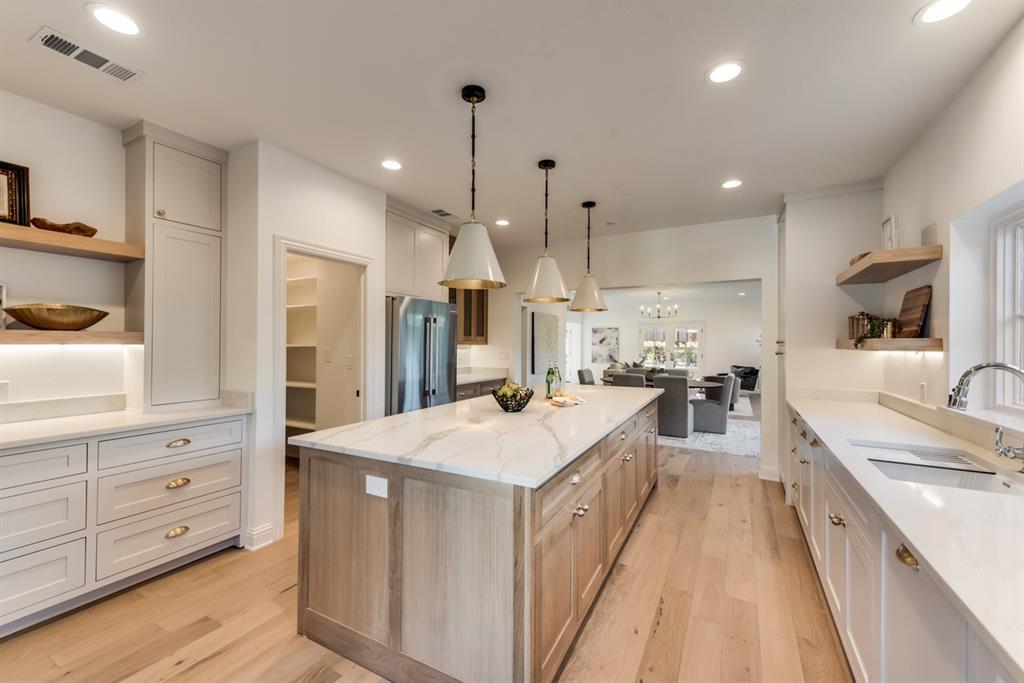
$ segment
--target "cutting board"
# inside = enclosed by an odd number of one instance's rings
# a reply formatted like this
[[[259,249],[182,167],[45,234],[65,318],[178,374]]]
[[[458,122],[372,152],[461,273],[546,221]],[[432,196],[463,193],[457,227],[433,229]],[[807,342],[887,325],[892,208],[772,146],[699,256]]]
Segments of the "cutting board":
[[[932,286],[924,286],[906,292],[898,319],[902,326],[900,331],[894,335],[898,338],[917,338],[923,334],[924,327],[932,293]]]

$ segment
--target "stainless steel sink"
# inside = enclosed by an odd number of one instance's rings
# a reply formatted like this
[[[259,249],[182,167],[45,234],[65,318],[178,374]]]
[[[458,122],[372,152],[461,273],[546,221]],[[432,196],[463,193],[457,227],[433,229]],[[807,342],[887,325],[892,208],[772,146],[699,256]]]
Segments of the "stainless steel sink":
[[[886,476],[893,480],[1013,495],[1024,496],[1024,485],[989,469],[973,459],[969,453],[960,449],[891,442],[850,439],[849,443],[853,446],[864,449],[869,461]]]

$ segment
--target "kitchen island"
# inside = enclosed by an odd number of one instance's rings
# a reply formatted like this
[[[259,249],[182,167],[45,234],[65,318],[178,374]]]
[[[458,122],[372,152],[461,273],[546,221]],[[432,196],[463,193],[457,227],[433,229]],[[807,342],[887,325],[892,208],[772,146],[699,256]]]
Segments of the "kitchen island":
[[[308,637],[393,681],[552,681],[657,480],[657,400],[661,389],[589,387],[576,390],[584,405],[556,408],[537,395],[522,413],[504,413],[489,396],[293,437],[289,442],[301,449],[299,630]]]

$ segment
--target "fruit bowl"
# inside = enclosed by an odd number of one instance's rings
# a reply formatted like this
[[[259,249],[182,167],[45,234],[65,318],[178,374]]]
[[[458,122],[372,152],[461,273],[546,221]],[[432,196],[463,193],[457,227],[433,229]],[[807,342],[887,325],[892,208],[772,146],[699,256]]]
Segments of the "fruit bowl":
[[[522,388],[514,394],[499,394],[499,389],[493,389],[491,392],[499,406],[506,412],[519,412],[523,410],[532,398],[534,394],[533,390],[529,388]]]
[[[5,307],[3,310],[14,319],[30,327],[40,330],[81,331],[95,324],[108,315],[107,311],[65,304],[50,304],[32,303]]]

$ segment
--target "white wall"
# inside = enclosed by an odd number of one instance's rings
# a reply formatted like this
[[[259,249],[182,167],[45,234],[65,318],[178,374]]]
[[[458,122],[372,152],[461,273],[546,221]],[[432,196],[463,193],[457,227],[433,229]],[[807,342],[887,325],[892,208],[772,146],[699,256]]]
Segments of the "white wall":
[[[848,266],[849,259],[860,253],[881,248],[881,190],[879,182],[873,182],[786,195],[785,234],[785,323],[787,388],[813,387],[878,391],[882,384],[882,353],[836,350],[836,339],[848,339],[848,317],[861,311],[895,316],[899,310],[886,310],[882,303],[882,292],[878,285],[849,285],[840,287],[835,284],[835,276]]]
[[[893,305],[908,288],[932,284],[931,335],[945,338],[945,354],[885,354],[883,390],[919,401],[921,382],[927,385],[926,403],[942,404],[955,378],[972,363],[985,359],[986,345],[977,343],[984,329],[984,303],[962,284],[971,280],[976,263],[951,224],[1024,178],[1024,22],[1018,24],[953,100],[889,170],[884,179],[883,213],[898,215],[905,243],[920,244],[924,230],[946,249],[941,264],[914,272],[884,285],[886,304]]]
[[[598,236],[592,240],[592,270],[602,287],[613,288],[734,280],[761,280],[762,329],[765,339],[775,339],[777,323],[777,229],[774,215],[618,235]],[[538,252],[538,246],[499,250],[498,257],[509,284],[506,288],[491,291],[489,306],[489,345],[473,348],[473,365],[511,368],[514,377],[520,377],[520,295],[527,287]],[[773,391],[765,391],[762,414],[763,476],[773,476],[778,466],[778,404]],[[558,260],[565,282],[573,288],[583,272],[585,240],[552,242],[548,251]],[[776,367],[773,345],[766,345],[761,354],[762,381],[765,387],[775,387]]]
[[[59,222],[81,221],[99,229],[96,237],[123,241],[125,232],[125,163],[120,131],[16,95],[0,89],[0,159],[30,168],[30,216],[43,217]],[[42,302],[80,304],[110,312],[93,330],[124,330],[124,265],[97,260],[0,248],[0,283],[7,284],[9,304]],[[28,348],[0,347],[0,380],[10,380],[10,401],[122,393],[124,380],[122,348],[48,347]]]
[[[384,415],[384,306],[385,194],[260,140],[232,152],[229,163],[229,243],[227,273],[227,363],[225,379],[226,389],[250,391],[254,394],[255,417],[251,442],[251,456],[248,543],[258,545],[280,537],[284,529],[277,526],[283,515],[283,487],[277,486],[285,455],[275,440],[284,429],[274,421],[276,393],[284,389],[275,385],[275,259],[275,238],[281,238],[348,254],[370,262],[366,270],[367,296],[367,358],[366,409],[368,418]]]
[[[623,361],[632,362],[637,360],[640,352],[640,327],[657,326],[666,327],[668,339],[672,340],[672,329],[682,323],[700,323],[705,333],[701,342],[703,351],[702,372],[709,374],[728,371],[730,365],[747,365],[760,368],[762,360],[762,349],[756,341],[761,332],[762,323],[760,289],[755,282],[751,284],[749,296],[740,297],[734,294],[727,296],[719,295],[681,299],[671,303],[679,305],[679,314],[673,319],[661,322],[642,319],[632,298],[626,299],[613,290],[603,291],[609,311],[583,314],[583,354],[581,366],[592,370],[598,379],[609,364],[592,362],[592,328],[597,327],[618,327],[620,332],[620,356]],[[655,293],[651,292],[650,300],[654,301]]]

